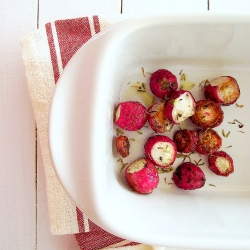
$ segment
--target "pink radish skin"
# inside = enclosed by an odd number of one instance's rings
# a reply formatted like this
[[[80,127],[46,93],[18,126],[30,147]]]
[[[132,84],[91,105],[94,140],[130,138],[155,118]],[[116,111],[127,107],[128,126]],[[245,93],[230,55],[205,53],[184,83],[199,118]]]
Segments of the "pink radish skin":
[[[133,162],[126,168],[125,173],[125,178],[129,186],[136,192],[140,194],[148,194],[152,193],[154,189],[158,186],[159,180],[159,176],[156,168],[152,162],[149,159],[145,158],[141,158]]]
[[[173,91],[177,90],[178,86],[177,80],[176,76],[169,71],[165,69],[159,69],[152,74],[150,78],[150,83],[149,85],[152,93],[156,96],[162,99],[168,98],[170,96]]]
[[[147,120],[147,111],[146,109],[141,103],[133,101],[126,101],[128,102],[123,102],[119,103],[115,111],[115,116],[114,121],[117,126],[125,130],[132,131],[136,131],[142,128],[145,124]]]
[[[204,174],[201,168],[194,164],[189,162],[185,162],[178,166],[173,175],[173,178],[172,178],[177,187],[184,190],[193,190],[198,189],[204,186],[206,179]]]
[[[149,137],[144,146],[144,150],[146,157],[148,157],[155,165],[160,167],[163,168],[167,168],[171,166],[174,162],[176,158],[177,152],[176,146],[173,140],[166,136],[162,135],[156,135],[151,137]]]
[[[179,91],[174,91],[167,102],[166,106],[165,107],[165,113],[166,117],[173,121],[175,124],[179,124],[195,113],[195,109],[196,103],[194,98],[190,92],[189,91],[181,90],[177,90]]]
[[[235,103],[240,96],[240,89],[236,79],[230,76],[221,76],[210,82],[210,84],[205,87],[204,92],[206,98],[222,105],[223,105],[227,106],[232,104]]]

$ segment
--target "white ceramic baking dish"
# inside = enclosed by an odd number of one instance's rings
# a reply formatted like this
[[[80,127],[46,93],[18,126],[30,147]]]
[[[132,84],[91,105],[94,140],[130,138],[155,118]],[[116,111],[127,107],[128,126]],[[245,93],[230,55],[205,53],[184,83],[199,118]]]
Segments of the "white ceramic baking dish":
[[[250,249],[250,169],[249,165],[250,93],[249,83],[250,77],[250,15],[243,14],[203,13],[134,18],[124,21],[98,34],[81,48],[67,65],[56,87],[51,106],[49,125],[49,140],[52,159],[59,178],[65,189],[81,210],[94,222],[108,231],[123,238],[152,245],[176,247],[211,249]],[[223,148],[234,158],[235,172],[228,177],[218,177],[206,167],[206,161],[203,167],[207,180],[203,188],[193,191],[182,191],[174,185],[170,185],[172,173],[162,174],[159,186],[151,195],[140,195],[131,191],[126,184],[113,143],[115,132],[113,121],[114,108],[119,101],[122,87],[128,82],[149,80],[142,74],[141,67],[147,73],[162,68],[167,68],[176,75],[182,70],[196,86],[193,91],[195,98],[202,98],[199,83],[203,80],[229,74],[237,79],[242,93],[237,104],[244,105],[241,109],[235,105],[223,108],[225,115],[224,123],[215,129],[221,136],[221,130],[230,131],[230,136],[223,138]],[[128,163],[138,156],[143,156],[141,144],[149,134],[145,128],[142,135],[134,135],[136,142],[128,159],[123,160]],[[245,125],[242,129],[235,124],[230,124],[235,118]]]

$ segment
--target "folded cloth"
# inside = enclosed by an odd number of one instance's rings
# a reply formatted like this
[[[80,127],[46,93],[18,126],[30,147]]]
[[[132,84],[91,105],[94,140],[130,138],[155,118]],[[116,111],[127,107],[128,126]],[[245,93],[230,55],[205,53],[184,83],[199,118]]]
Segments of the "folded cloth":
[[[48,142],[48,131],[47,133],[49,108],[55,85],[68,62],[78,49],[94,35],[104,29],[126,18],[122,15],[111,18],[101,17],[95,16],[86,17],[64,20],[60,20],[46,24],[45,26],[26,36],[21,41],[22,53],[25,69],[28,87],[37,127],[37,134],[41,149],[41,153],[45,172],[49,215],[51,232],[56,235],[65,234],[74,234],[78,242],[81,249],[90,250],[96,250],[110,247],[114,248],[139,249],[147,250],[152,249],[165,249],[160,247],[152,247],[122,239],[105,231],[96,225],[90,220],[78,209],[62,187],[55,172],[50,156]]]

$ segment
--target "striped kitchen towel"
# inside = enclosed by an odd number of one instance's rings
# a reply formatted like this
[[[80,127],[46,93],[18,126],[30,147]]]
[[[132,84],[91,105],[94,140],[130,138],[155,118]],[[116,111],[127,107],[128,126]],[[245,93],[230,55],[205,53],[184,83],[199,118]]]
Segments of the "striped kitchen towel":
[[[85,216],[83,212],[78,209],[62,187],[56,175],[50,156],[48,142],[48,122],[49,108],[55,85],[59,78],[64,68],[76,51],[94,35],[104,29],[126,18],[121,15],[119,16],[110,18],[95,16],[64,20],[60,20],[46,24],[45,26],[26,36],[21,40],[22,54],[25,67],[27,82],[36,122],[37,128],[38,140],[40,144],[45,173],[49,215],[52,234],[74,234],[78,242],[81,249],[90,250],[94,250],[111,248],[134,249],[140,250],[165,249],[161,247],[152,247],[122,239],[105,231],[95,224]]]

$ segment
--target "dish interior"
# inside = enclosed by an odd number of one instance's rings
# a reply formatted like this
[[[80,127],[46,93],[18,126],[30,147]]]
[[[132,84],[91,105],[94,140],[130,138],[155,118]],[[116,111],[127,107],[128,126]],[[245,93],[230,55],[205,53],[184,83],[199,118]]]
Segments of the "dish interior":
[[[171,179],[173,172],[160,174],[160,183],[156,191],[149,196],[141,196],[132,193],[128,187],[124,178],[124,171],[120,171],[121,163],[117,161],[118,157],[113,147],[113,154],[109,154],[108,165],[112,166],[113,174],[109,174],[112,179],[107,181],[107,191],[118,194],[115,199],[120,205],[122,216],[130,215],[126,219],[133,225],[135,221],[141,224],[141,227],[150,231],[156,230],[153,224],[162,226],[165,236],[170,229],[172,233],[180,234],[181,232],[188,238],[194,235],[201,238],[205,235],[212,237],[224,231],[227,235],[220,235],[223,237],[248,237],[247,229],[250,224],[250,219],[246,218],[250,203],[249,197],[250,193],[250,170],[248,161],[249,127],[250,115],[248,111],[250,107],[249,102],[250,91],[248,84],[250,77],[249,58],[249,38],[243,41],[242,34],[246,34],[249,29],[248,25],[234,25],[228,24],[200,25],[173,25],[145,29],[139,33],[133,33],[133,40],[129,37],[123,41],[114,62],[115,67],[113,78],[113,91],[110,92],[111,108],[109,112],[112,114],[117,102],[127,100],[139,100],[134,96],[125,96],[130,84],[143,81],[148,87],[149,75],[158,69],[164,68],[169,70],[178,77],[181,71],[186,74],[191,82],[195,83],[195,87],[191,90],[196,100],[205,99],[199,85],[204,79],[212,80],[219,76],[228,75],[235,77],[239,84],[241,91],[241,96],[236,103],[245,107],[240,108],[235,105],[222,108],[224,112],[224,121],[220,126],[215,128],[224,141],[221,148],[231,155],[234,161],[235,171],[232,175],[225,177],[217,176],[207,168],[207,157],[191,156],[192,160],[198,161],[201,157],[204,163],[201,167],[206,177],[206,183],[204,187],[195,191],[184,191],[177,188]],[[135,139],[131,143],[131,155],[122,161],[129,164],[137,158],[144,156],[143,146],[147,138],[154,134],[150,128],[143,128],[140,134],[136,132],[124,132],[128,137]],[[180,128],[177,124],[171,131],[164,134],[172,138],[172,133]],[[229,124],[236,119],[245,125],[240,129],[237,124]],[[174,169],[184,160],[178,158],[174,164]],[[113,133],[108,134],[111,142],[116,131],[114,126]],[[187,119],[186,126],[190,129],[195,128]],[[222,136],[222,130],[231,134],[226,138]],[[236,230],[235,224],[240,225],[241,230]],[[245,234],[242,228],[245,227]]]

